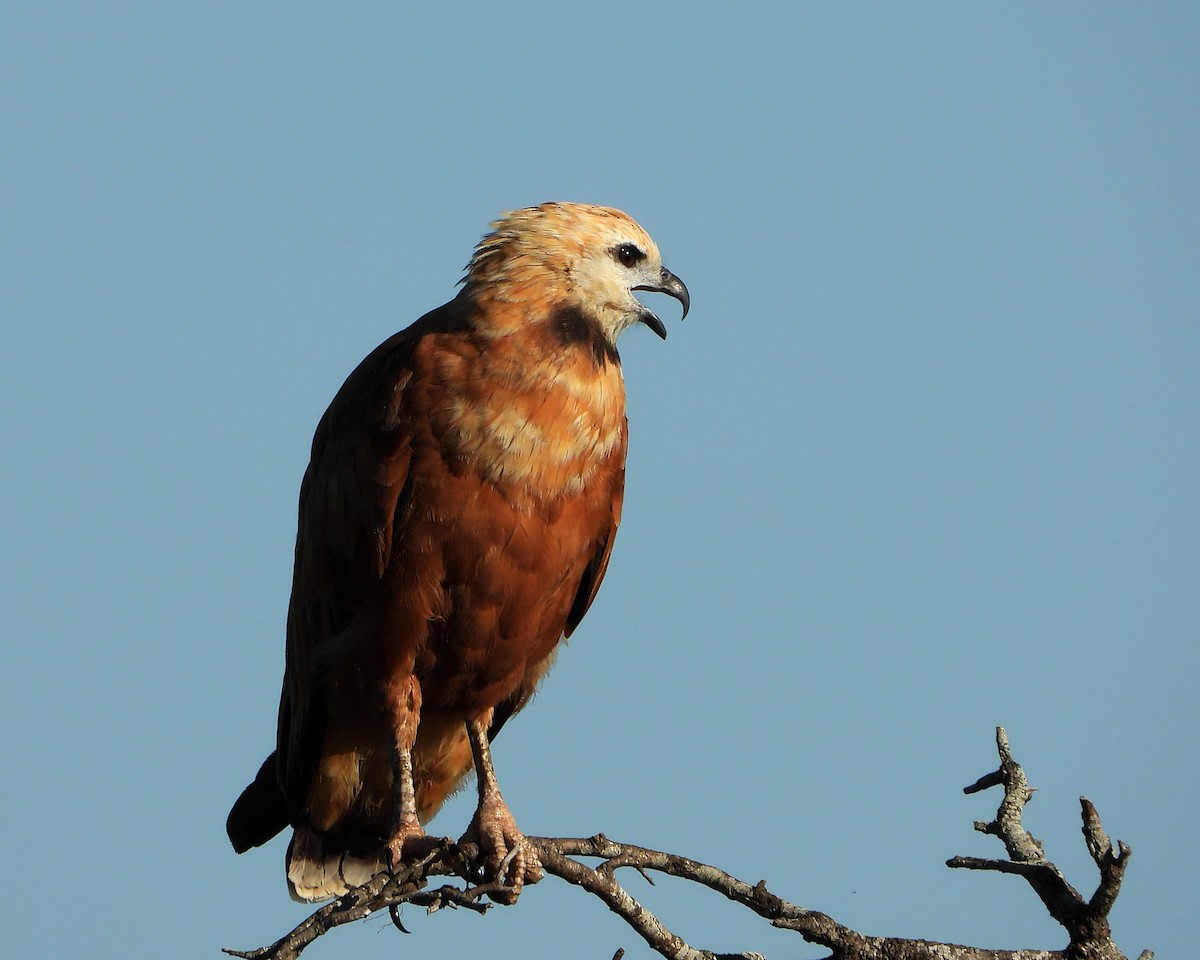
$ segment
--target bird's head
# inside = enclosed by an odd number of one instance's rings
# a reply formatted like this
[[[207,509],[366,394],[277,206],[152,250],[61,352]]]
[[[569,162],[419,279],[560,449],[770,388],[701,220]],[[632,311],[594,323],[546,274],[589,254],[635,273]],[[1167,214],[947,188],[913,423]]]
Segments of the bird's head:
[[[620,210],[588,204],[553,202],[510,212],[492,224],[492,231],[478,243],[464,279],[466,293],[482,304],[485,300],[508,308],[493,312],[500,324],[551,321],[560,324],[594,326],[611,348],[622,331],[640,321],[664,339],[667,330],[657,315],[637,299],[635,291],[661,292],[680,300],[685,317],[691,301],[685,284],[663,266],[658,246],[640,225]]]

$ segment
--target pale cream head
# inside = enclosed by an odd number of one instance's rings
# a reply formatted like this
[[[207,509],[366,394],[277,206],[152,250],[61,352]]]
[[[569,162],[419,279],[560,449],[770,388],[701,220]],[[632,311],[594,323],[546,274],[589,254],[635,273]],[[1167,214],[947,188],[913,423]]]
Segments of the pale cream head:
[[[564,309],[576,309],[599,327],[610,344],[634,322],[642,321],[665,338],[664,324],[634,295],[635,290],[663,292],[681,301],[686,316],[689,300],[685,285],[663,267],[658,247],[642,226],[618,209],[588,204],[553,202],[509,212],[491,225],[493,229],[477,246],[464,278],[467,293],[477,299],[525,306],[523,322],[534,322]]]

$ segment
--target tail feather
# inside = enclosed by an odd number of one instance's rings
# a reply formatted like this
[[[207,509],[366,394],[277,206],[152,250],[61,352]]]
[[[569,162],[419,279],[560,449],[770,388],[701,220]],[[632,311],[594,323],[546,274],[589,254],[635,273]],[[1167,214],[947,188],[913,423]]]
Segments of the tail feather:
[[[345,837],[335,838],[304,827],[296,827],[287,854],[287,875],[289,891],[293,899],[303,902],[321,901],[342,896],[352,888],[362,884],[385,868],[384,849],[376,843],[373,850],[347,850]]]

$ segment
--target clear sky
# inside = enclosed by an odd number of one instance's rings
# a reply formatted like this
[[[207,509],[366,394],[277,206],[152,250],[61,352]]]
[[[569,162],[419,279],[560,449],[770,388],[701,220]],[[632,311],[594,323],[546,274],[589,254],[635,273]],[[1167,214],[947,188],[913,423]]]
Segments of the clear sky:
[[[649,229],[693,296],[686,323],[666,300],[667,343],[638,328],[623,341],[632,433],[624,523],[604,590],[536,701],[496,742],[500,783],[524,830],[539,835],[607,834],[707,860],[864,931],[1009,947],[1060,948],[1065,940],[1021,880],[946,869],[953,854],[1000,855],[1000,845],[970,828],[995,810],[996,796],[962,797],[961,788],[994,767],[993,727],[1004,724],[1038,791],[1026,822],[1080,889],[1095,885],[1077,823],[1080,793],[1135,853],[1112,923],[1124,950],[1187,956],[1184,919],[1195,914],[1200,581],[1200,13],[1194,4],[562,4],[7,3],[0,32],[0,247],[3,660],[0,713],[6,740],[0,810],[8,888],[0,906],[0,953],[13,957],[215,957],[218,947],[266,944],[304,916],[283,885],[284,841],[236,858],[222,833],[227,808],[272,745],[298,488],[315,422],[349,370],[380,340],[451,296],[472,246],[498,211],[554,198],[619,205]],[[328,936],[308,957],[598,957],[649,954],[597,901],[550,881],[491,915],[407,913],[403,943],[382,918]],[[629,887],[695,946],[811,958],[823,953],[694,891],[628,877]],[[432,829],[457,836],[471,816],[469,794],[449,805]]]

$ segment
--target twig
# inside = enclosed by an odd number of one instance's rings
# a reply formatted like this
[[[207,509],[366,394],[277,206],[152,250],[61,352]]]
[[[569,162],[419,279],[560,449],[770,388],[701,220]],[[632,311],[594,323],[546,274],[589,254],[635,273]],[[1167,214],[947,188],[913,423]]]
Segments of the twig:
[[[952,867],[1014,874],[1025,878],[1051,914],[1070,934],[1066,950],[997,950],[920,940],[867,936],[842,925],[825,914],[790,903],[768,890],[764,881],[751,885],[713,866],[673,854],[610,840],[602,834],[587,838],[530,838],[545,871],[598,897],[657,953],[674,960],[764,960],[759,953],[717,953],[687,944],[617,882],[616,871],[630,867],[649,881],[655,871],[691,881],[751,910],[777,928],[797,932],[807,941],[830,949],[828,960],[1127,960],[1111,940],[1108,916],[1118,895],[1130,853],[1127,844],[1112,845],[1091,802],[1081,798],[1084,841],[1102,876],[1095,892],[1086,902],[1044,853],[1043,845],[1022,826],[1022,811],[1034,794],[1021,767],[1013,760],[1005,731],[998,727],[996,739],[1001,766],[965,789],[968,794],[1000,785],[1005,789],[995,820],[975,823],[976,829],[1003,841],[1008,860],[957,856],[947,863]],[[404,902],[424,907],[430,914],[451,906],[482,913],[488,909],[484,896],[503,903],[515,899],[513,889],[494,882],[471,884],[479,875],[477,847],[447,843],[418,863],[402,866],[395,877],[385,872],[319,910],[274,944],[251,951],[224,951],[247,960],[295,960],[310,942],[334,928],[386,909],[394,913]],[[463,877],[467,885],[445,884],[433,890],[426,889],[430,876]],[[1153,954],[1145,950],[1138,960],[1152,960]],[[601,861],[595,867],[582,862],[581,858]],[[621,960],[625,951],[617,950],[613,960]]]
[[[1004,793],[995,819],[988,823],[976,822],[975,829],[1002,839],[1010,860],[956,857],[946,862],[949,867],[1001,872],[1023,876],[1043,902],[1051,916],[1067,930],[1071,941],[1063,957],[1093,960],[1116,960],[1124,957],[1112,942],[1108,915],[1116,899],[1131,850],[1123,843],[1113,852],[1112,842],[1104,832],[1094,806],[1085,798],[1081,798],[1083,831],[1088,850],[1101,872],[1101,881],[1092,897],[1086,901],[1052,862],[1046,860],[1043,845],[1026,830],[1022,822],[1024,806],[1034,795],[1024,771],[1012,756],[1006,730],[999,726],[995,734],[1001,767],[963,790],[969,794],[994,786],[1003,786]]]

